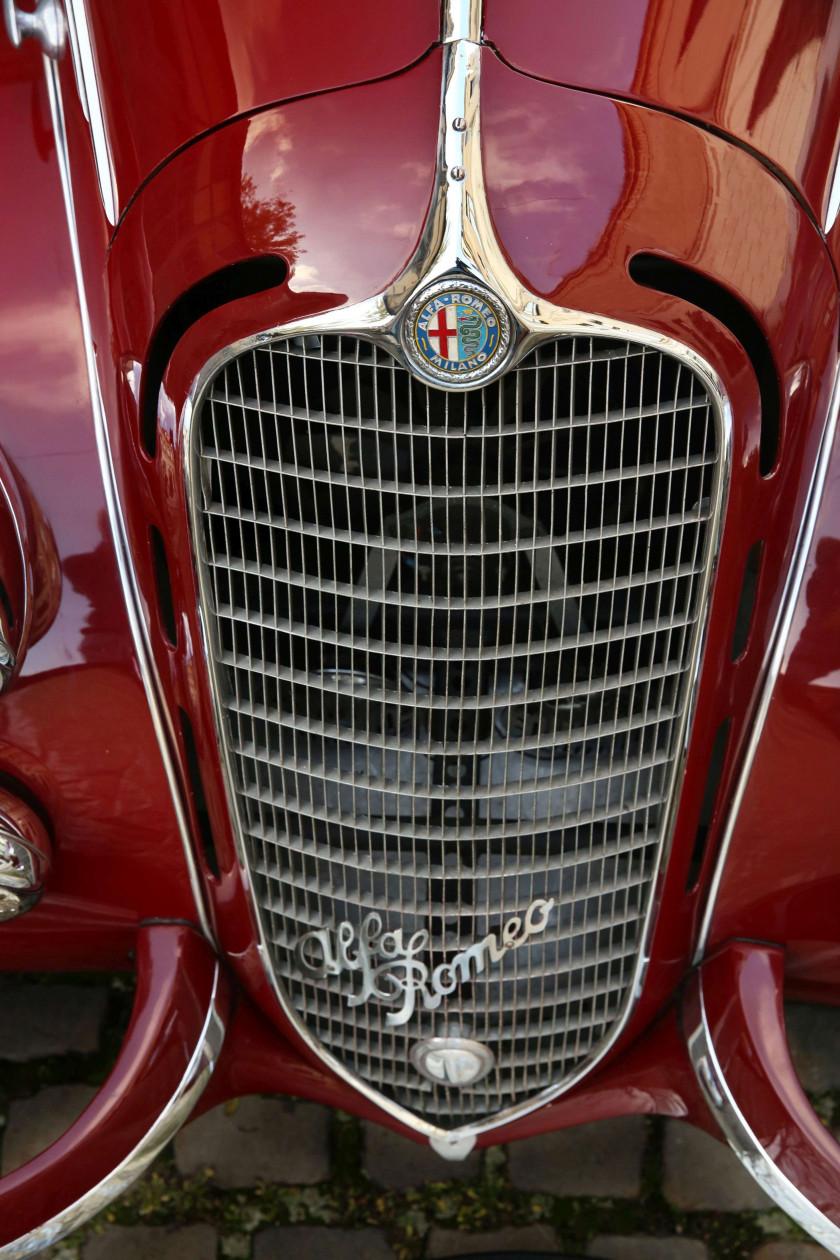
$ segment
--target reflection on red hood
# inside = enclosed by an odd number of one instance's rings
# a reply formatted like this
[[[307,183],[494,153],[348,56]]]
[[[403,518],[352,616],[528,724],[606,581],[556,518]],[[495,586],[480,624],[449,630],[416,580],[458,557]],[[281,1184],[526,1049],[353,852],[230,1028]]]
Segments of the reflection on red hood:
[[[100,0],[89,6],[92,35],[108,133],[115,169],[119,208],[123,209],[142,181],[178,148],[231,118],[282,101],[395,74],[418,59],[441,37],[439,0],[417,0],[400,7],[398,21],[392,0],[371,0],[350,8],[341,0],[319,0],[316,7],[291,0],[138,0],[130,6]]]
[[[827,4],[805,4],[797,0],[600,0],[595,21],[590,0],[522,0],[513,6],[508,0],[486,0],[484,36],[516,70],[548,81],[624,97],[685,115],[732,135],[775,166],[794,185],[821,222],[836,151],[836,120],[840,93],[840,8]]]

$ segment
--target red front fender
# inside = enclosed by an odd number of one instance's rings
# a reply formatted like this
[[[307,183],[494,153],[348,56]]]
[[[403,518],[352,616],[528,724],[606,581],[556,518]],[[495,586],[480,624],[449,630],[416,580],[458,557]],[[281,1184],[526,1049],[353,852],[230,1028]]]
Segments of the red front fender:
[[[735,1153],[772,1198],[833,1254],[840,1256],[840,1146],[821,1124],[797,1078],[788,1047],[783,1014],[783,950],[770,946],[736,941],[703,963],[691,980],[684,1004],[684,1028],[691,1057],[706,1099]]]
[[[21,1168],[0,1180],[0,1258],[12,1260],[35,1254],[82,1224],[132,1183],[139,1176],[189,1116],[208,1081],[222,1045],[229,1009],[229,985],[210,946],[188,926],[159,924],[140,929],[137,946],[138,985],[132,1019],[120,1054],[108,1079],[82,1115],[58,1141]]]

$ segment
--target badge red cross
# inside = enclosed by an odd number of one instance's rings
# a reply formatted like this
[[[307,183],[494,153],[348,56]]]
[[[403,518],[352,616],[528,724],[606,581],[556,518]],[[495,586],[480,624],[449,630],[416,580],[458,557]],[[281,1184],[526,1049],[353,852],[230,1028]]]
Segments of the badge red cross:
[[[450,338],[458,336],[457,321],[457,312],[454,306],[445,306],[438,311],[437,323],[435,327],[429,327],[428,334],[430,339],[434,337],[438,339],[438,349],[442,358],[457,357],[457,353],[453,356],[449,356],[448,347]]]

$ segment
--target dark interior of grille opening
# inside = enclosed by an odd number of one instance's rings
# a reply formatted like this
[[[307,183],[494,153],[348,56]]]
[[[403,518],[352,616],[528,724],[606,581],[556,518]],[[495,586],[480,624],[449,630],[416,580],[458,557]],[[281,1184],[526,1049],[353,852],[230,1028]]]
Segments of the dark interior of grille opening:
[[[686,691],[714,491],[717,453],[714,417],[701,381],[678,361],[641,345],[584,337],[546,343],[501,381],[461,395],[447,394],[418,383],[382,350],[351,337],[306,337],[240,356],[217,376],[200,418],[204,545],[239,810],[276,971],[297,1009],[331,1051],[386,1093],[440,1124],[458,1124],[511,1104],[569,1074],[602,1040],[627,998],[663,822]],[[551,929],[404,1026],[386,1025],[387,1003],[346,1006],[353,977],[334,975],[315,983],[300,973],[290,953],[301,933],[378,913],[388,928],[429,932],[428,966],[446,962],[542,896],[558,902]],[[492,1075],[469,1090],[434,1085],[418,1077],[407,1060],[407,1042],[452,1031],[490,1043],[498,1060]]]

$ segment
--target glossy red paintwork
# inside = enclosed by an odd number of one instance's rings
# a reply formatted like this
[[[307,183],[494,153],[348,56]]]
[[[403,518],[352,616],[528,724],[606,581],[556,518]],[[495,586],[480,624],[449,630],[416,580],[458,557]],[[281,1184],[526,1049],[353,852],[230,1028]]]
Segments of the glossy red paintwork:
[[[816,983],[825,976],[825,988],[837,995],[836,965],[840,959],[840,921],[837,910],[840,893],[840,847],[837,840],[840,815],[840,777],[837,772],[840,719],[840,443],[835,443],[814,537],[784,657],[733,836],[712,923],[711,946],[737,934],[785,943],[790,965],[798,980]]]
[[[719,1137],[719,1131],[705,1104],[683,1042],[675,1006],[669,1006],[660,1017],[616,1062],[592,1075],[586,1083],[544,1108],[477,1139],[478,1147],[510,1142],[540,1133],[626,1114],[660,1115],[687,1120]],[[237,1007],[217,1068],[194,1114],[198,1115],[229,1098],[258,1093],[284,1093],[338,1107],[422,1141],[415,1131],[407,1130],[386,1113],[371,1104],[318,1063],[303,1059],[291,1044],[280,1038],[272,1024],[246,1000]]]
[[[290,289],[302,310],[315,310],[360,300],[385,288],[403,269],[419,238],[431,196],[435,168],[442,58],[438,49],[406,74],[378,83],[298,101],[226,127],[174,159],[138,197],[117,234],[108,259],[109,304],[117,345],[124,358],[145,363],[150,337],[165,312],[182,293],[211,272],[243,259],[275,252],[291,265]],[[325,197],[321,169],[311,156],[327,134],[339,158],[331,162],[330,195]],[[374,145],[370,141],[384,116],[391,120]],[[147,281],[138,289],[138,268]]]
[[[440,38],[440,8],[437,0],[414,0],[402,8],[396,21],[392,0],[370,0],[349,10],[343,0],[318,0],[317,9],[296,0],[178,0],[174,3],[144,0],[130,6],[102,0],[88,7],[121,211],[142,181],[172,153],[201,134],[241,114],[252,113],[274,103],[395,74],[422,56]],[[309,162],[327,170],[338,152],[334,136],[324,132],[306,152]],[[368,137],[370,145],[377,146],[389,127],[380,118]]]
[[[740,942],[730,945],[702,965],[700,979],[710,1038],[726,1083],[747,1126],[783,1176],[835,1224],[840,1225],[840,1146],[817,1116],[797,1078],[788,1047],[784,1024],[783,987],[785,960],[783,950]],[[698,1005],[694,976],[686,998],[685,1026],[687,1035],[696,1027]]]
[[[623,0],[601,0],[596,21],[590,0],[522,0],[514,5],[505,0],[486,0],[484,34],[511,64],[527,74],[600,93],[624,96],[684,115],[728,133],[772,162],[797,188],[821,224],[823,220],[837,150],[840,106],[840,12],[835,5],[812,0]]]
[[[0,1179],[0,1246],[7,1245],[69,1207],[116,1169],[129,1156],[173,1098],[202,1039],[213,992],[216,959],[207,942],[186,926],[159,925],[140,929],[137,938],[137,989],[132,1019],[120,1054],[107,1080],[87,1108],[58,1141],[17,1170]],[[221,1020],[226,1021],[229,1007],[229,986],[223,976],[216,992],[216,1008]]]
[[[71,257],[40,57],[31,45],[16,59],[3,52],[0,99],[4,136],[0,165],[6,197],[0,247],[3,300],[0,312],[0,441],[9,470],[4,479],[25,519],[30,543],[34,592],[28,650],[18,680],[0,699],[0,784],[40,804],[56,847],[56,863],[46,896],[28,915],[3,925],[0,966],[6,970],[129,966],[138,922],[145,917],[193,917],[195,912],[158,745],[136,663],[108,523],[94,436]]]
[[[101,5],[94,16],[123,194],[179,146],[238,112],[261,111],[217,128],[180,151],[138,192],[110,245],[69,58],[61,67],[84,271],[118,482],[156,660],[171,711],[183,706],[194,724],[222,873],[206,877],[221,943],[242,984],[274,1024],[243,1000],[212,1100],[253,1089],[298,1092],[393,1124],[329,1074],[284,1028],[257,954],[250,908],[236,861],[217,758],[185,514],[181,439],[184,401],[203,363],[239,336],[373,296],[403,271],[419,238],[432,189],[440,104],[441,53],[427,48],[426,6],[382,42],[363,74],[368,49],[335,45],[327,58],[289,57],[277,79],[261,56],[251,79],[244,56],[224,51],[220,35],[243,20],[226,4],[211,8],[208,51],[230,74],[200,78],[191,32],[173,37],[181,72],[208,94],[176,100],[163,118],[164,71],[153,50],[150,94],[115,90],[124,57],[133,74],[143,73],[143,49],[124,49],[113,33],[126,16]],[[837,354],[837,291],[828,253],[800,204],[754,155],[682,119],[632,103],[608,101],[585,77],[587,34],[569,43],[578,53],[580,91],[527,77],[484,50],[482,127],[489,205],[501,248],[530,289],[574,308],[634,323],[677,339],[708,359],[720,376],[733,408],[732,485],[686,775],[644,997],[610,1061],[570,1095],[483,1140],[488,1143],[636,1109],[707,1121],[667,1004],[687,972],[722,811],[718,809],[699,886],[685,889],[709,754],[720,721],[734,721],[720,798],[730,790],[803,502]],[[57,866],[49,895],[31,915],[2,927],[2,967],[125,965],[142,916],[195,917],[184,860],[130,637],[104,507],[58,186],[37,59],[26,51],[28,73],[4,82],[1,106],[15,136],[10,168],[28,192],[9,207],[11,230],[0,245],[10,296],[6,351],[0,398],[11,405],[0,442],[53,532],[64,593],[53,624],[26,658],[22,677],[0,702],[0,765],[43,802],[56,838]],[[763,479],[758,468],[759,396],[743,347],[717,321],[688,302],[637,286],[627,266],[637,252],[654,252],[715,279],[749,309],[774,351],[783,395],[778,467]],[[154,332],[183,291],[225,265],[269,252],[287,259],[289,282],[257,297],[239,299],[199,319],[177,345],[165,381],[154,460],[140,442],[138,391]],[[784,905],[813,890],[803,876],[820,840],[805,836],[784,867],[777,844],[766,867],[765,897]],[[731,662],[731,638],[745,558],[756,540],[766,541],[753,630],[744,656]],[[177,644],[167,641],[159,616],[148,539],[151,523],[165,538],[177,612]],[[794,179],[819,184],[816,130],[800,127]],[[742,932],[752,896],[736,866],[726,933]],[[514,47],[492,23],[505,19],[497,0],[488,0],[488,31],[512,62]],[[796,948],[799,912],[789,911],[772,938]],[[328,92],[340,58],[344,75],[382,80]],[[830,896],[840,867],[828,853],[820,869]],[[763,844],[763,834],[745,822],[745,845]],[[801,675],[789,703],[800,713]],[[722,81],[720,61],[707,67],[712,82]],[[299,98],[276,108],[261,107],[288,94]],[[175,21],[155,4],[155,22]],[[820,945],[834,939],[820,922]],[[642,10],[628,3],[622,22]]]

